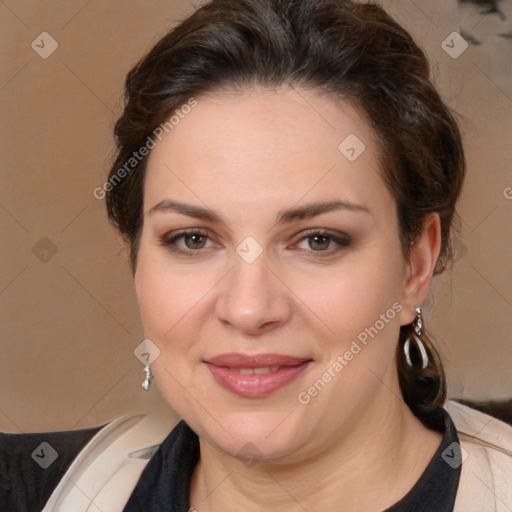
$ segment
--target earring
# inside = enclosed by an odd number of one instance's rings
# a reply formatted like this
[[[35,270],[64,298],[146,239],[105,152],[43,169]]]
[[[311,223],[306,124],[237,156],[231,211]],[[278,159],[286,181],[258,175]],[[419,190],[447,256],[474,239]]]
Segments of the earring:
[[[147,392],[149,389],[151,381],[154,377],[150,365],[146,365],[143,371],[145,372],[145,379],[142,384],[142,388]]]
[[[428,364],[428,355],[420,337],[421,337],[423,328],[423,319],[421,311],[421,308],[416,308],[416,317],[413,323],[414,331],[410,337],[406,340],[403,348],[406,360],[408,365],[412,367],[413,366],[410,355],[410,341],[412,337],[421,355],[422,361],[422,370],[426,368]]]

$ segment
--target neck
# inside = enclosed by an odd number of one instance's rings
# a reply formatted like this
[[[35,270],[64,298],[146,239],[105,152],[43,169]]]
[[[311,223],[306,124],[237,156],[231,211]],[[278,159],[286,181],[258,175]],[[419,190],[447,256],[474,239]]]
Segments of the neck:
[[[282,512],[301,510],[311,510],[355,512],[362,510],[383,510],[400,500],[415,485],[441,443],[441,434],[428,429],[414,416],[406,404],[399,397],[398,382],[395,395],[387,386],[381,386],[381,391],[353,422],[342,430],[336,438],[327,443],[324,451],[298,461],[260,461],[250,468],[201,439],[200,444],[201,459],[195,469],[191,482],[190,505],[200,512],[211,512],[221,510],[227,512],[243,510],[250,512],[268,511],[270,502],[273,509]]]

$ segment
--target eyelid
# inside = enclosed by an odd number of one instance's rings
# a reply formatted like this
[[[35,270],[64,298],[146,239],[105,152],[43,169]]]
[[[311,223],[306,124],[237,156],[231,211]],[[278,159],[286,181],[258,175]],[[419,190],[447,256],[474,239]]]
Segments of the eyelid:
[[[319,251],[296,248],[311,257],[324,257],[331,256],[352,244],[352,237],[343,232],[329,230],[325,228],[310,228],[300,233],[298,239],[291,245],[294,246],[314,236],[323,236],[334,242],[338,246],[333,249]],[[197,235],[203,236],[213,242],[213,238],[207,229],[199,228],[186,228],[169,233],[160,237],[159,244],[171,251],[178,254],[186,256],[201,256],[208,247],[196,249],[181,249],[176,246],[176,242],[181,239],[188,236]]]
[[[352,243],[352,237],[351,237],[345,233],[337,231],[333,231],[323,228],[311,228],[301,233],[301,237],[293,244],[295,245],[314,236],[324,236],[339,245],[333,249],[320,251],[297,249],[315,255],[314,257],[331,256],[341,250],[341,249],[349,247]]]
[[[331,230],[324,228],[310,228],[300,233],[301,237],[298,241],[302,241],[303,239],[311,237],[315,235],[330,237],[334,239],[338,238],[338,239],[342,240],[347,243],[351,241],[351,237],[347,234],[343,232],[339,231]]]
[[[213,237],[210,235],[209,231],[201,228],[187,228],[182,230],[173,231],[164,235],[159,238],[159,244],[172,251],[181,254],[192,255],[192,253],[200,253],[204,248],[196,250],[190,249],[186,250],[174,247],[173,246],[178,240],[184,238],[188,236],[197,235],[205,236],[208,240],[212,241]]]

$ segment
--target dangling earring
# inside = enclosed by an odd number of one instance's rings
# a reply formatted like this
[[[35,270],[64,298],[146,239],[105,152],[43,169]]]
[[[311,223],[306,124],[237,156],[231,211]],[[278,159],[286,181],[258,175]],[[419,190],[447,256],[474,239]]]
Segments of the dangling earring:
[[[406,340],[403,348],[406,360],[408,365],[412,367],[413,366],[410,355],[410,341],[412,337],[414,340],[421,355],[422,361],[422,370],[426,368],[428,364],[428,355],[424,346],[421,340],[421,338],[423,327],[423,319],[421,311],[421,308],[416,308],[416,317],[413,323],[414,331],[408,339]]]
[[[144,380],[142,384],[142,388],[147,392],[149,389],[151,381],[152,380],[154,376],[152,372],[151,367],[150,365],[146,365],[143,371],[144,371],[146,375]]]

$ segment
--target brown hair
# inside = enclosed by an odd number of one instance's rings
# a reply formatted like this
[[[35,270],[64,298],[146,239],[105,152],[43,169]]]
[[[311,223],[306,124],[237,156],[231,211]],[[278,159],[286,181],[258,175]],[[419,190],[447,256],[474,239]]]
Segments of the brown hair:
[[[434,211],[440,214],[442,246],[435,273],[441,273],[451,255],[450,234],[455,213],[455,204],[460,193],[465,173],[465,160],[459,131],[456,122],[429,79],[429,64],[424,54],[407,32],[376,4],[357,4],[350,0],[212,0],[165,35],[127,75],[125,87],[125,109],[115,126],[118,153],[110,171],[109,181],[138,149],[145,145],[154,130],[187,101],[203,93],[223,89],[242,89],[255,85],[266,87],[293,86],[308,88],[350,102],[365,116],[377,138],[383,177],[397,205],[402,251],[405,258],[421,232],[425,217]],[[405,364],[402,350],[403,344],[412,331],[412,325],[401,326],[397,355],[398,376],[404,400],[419,418],[427,423],[431,412],[444,402],[446,395],[445,375],[437,351],[427,337],[422,337],[429,356],[429,363],[425,371]],[[146,156],[126,176],[107,191],[106,202],[109,218],[131,246],[132,270],[136,268],[138,243],[143,221],[143,199]]]

